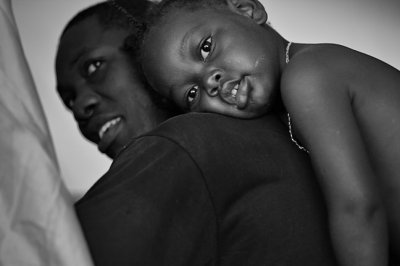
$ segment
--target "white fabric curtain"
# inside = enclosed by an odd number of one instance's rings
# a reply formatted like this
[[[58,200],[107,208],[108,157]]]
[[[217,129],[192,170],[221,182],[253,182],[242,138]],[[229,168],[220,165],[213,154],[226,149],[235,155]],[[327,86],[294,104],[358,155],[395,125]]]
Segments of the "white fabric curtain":
[[[28,66],[23,51],[11,6],[11,0],[0,0],[0,175],[0,266],[88,266],[93,265],[73,208],[73,202],[61,178],[51,138],[43,110]]]

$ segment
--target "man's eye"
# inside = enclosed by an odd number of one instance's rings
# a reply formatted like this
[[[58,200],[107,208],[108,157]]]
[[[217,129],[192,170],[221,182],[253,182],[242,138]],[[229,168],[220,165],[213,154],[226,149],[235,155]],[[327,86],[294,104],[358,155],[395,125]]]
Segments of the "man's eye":
[[[98,60],[94,61],[93,61],[88,64],[87,63],[86,70],[86,75],[89,76],[96,72],[98,68],[102,65],[102,62]]]
[[[212,48],[212,39],[210,35],[201,45],[200,50],[201,56],[204,62],[206,60],[209,55],[210,52]]]
[[[191,88],[188,92],[186,97],[186,101],[189,108],[191,105],[196,99],[198,95],[199,91],[198,86],[195,86]]]
[[[66,104],[69,109],[72,109],[74,105],[74,101],[71,97],[70,99],[67,99]]]

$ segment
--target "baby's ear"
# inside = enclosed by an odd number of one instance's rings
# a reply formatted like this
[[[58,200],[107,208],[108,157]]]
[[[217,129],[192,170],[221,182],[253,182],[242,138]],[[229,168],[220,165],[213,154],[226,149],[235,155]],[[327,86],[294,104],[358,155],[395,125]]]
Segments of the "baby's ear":
[[[261,25],[266,23],[268,19],[268,16],[263,5],[257,0],[226,0],[229,7],[232,11],[241,15],[248,17],[252,19],[257,23]]]

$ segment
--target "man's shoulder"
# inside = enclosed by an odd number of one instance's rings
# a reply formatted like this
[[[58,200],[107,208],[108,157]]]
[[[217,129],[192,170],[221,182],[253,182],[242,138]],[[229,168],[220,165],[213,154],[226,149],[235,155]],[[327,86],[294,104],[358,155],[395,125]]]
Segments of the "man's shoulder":
[[[164,146],[166,141],[174,145],[169,147],[176,152],[187,154],[205,176],[220,180],[218,176],[225,175],[227,171],[234,173],[239,180],[241,175],[252,176],[259,176],[266,172],[279,172],[282,165],[287,164],[290,160],[301,161],[301,153],[291,141],[289,135],[287,127],[279,120],[278,116],[272,114],[255,119],[238,119],[217,114],[193,113],[173,118],[167,121],[154,130],[137,139],[135,146],[140,142],[157,142]],[[247,169],[245,175],[242,169]]]
[[[215,142],[220,142],[222,138],[227,137],[236,138],[242,136],[255,136],[262,137],[261,133],[270,134],[286,134],[286,129],[277,116],[273,115],[269,115],[254,119],[240,119],[212,113],[191,113],[187,114],[181,115],[172,118],[166,121],[153,131],[147,133],[142,137],[151,136],[159,136],[171,139],[180,143],[185,143],[190,144],[198,141]]]

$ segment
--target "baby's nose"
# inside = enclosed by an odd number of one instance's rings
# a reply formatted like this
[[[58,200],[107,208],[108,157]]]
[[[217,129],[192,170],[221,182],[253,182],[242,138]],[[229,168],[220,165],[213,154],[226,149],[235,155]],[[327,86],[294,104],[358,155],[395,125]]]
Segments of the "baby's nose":
[[[208,95],[214,97],[212,96],[217,96],[221,87],[222,71],[218,69],[216,69],[212,71],[206,76],[204,83],[205,83],[205,88]]]

